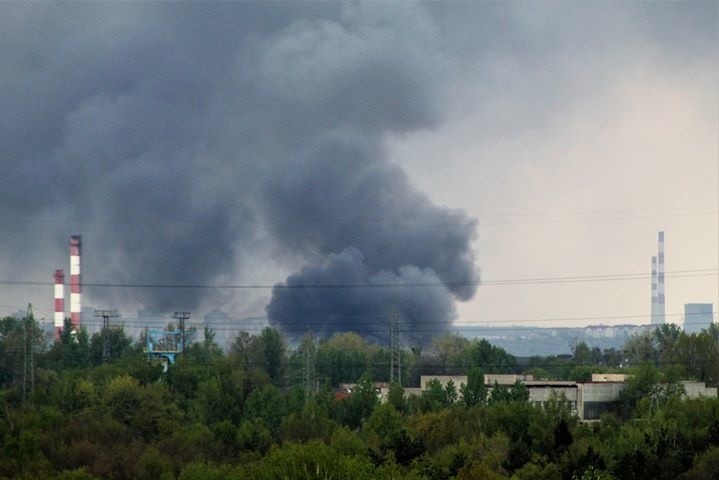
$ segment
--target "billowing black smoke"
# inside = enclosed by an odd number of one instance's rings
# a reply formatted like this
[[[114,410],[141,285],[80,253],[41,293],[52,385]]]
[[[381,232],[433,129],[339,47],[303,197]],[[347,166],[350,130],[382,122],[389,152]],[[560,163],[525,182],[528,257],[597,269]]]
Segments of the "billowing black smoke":
[[[403,172],[383,159],[381,152],[362,143],[358,138],[335,136],[325,140],[298,161],[288,174],[271,183],[266,199],[273,230],[286,246],[306,253],[309,258],[318,258],[317,263],[288,278],[286,283],[277,286],[267,309],[271,322],[286,330],[295,332],[303,328],[322,333],[359,329],[380,339],[387,336],[387,317],[392,309],[398,310],[419,344],[429,339],[432,333],[445,329],[454,318],[453,298],[470,299],[476,288],[471,282],[476,278],[470,242],[475,232],[475,223],[460,212],[438,207],[412,188]]]
[[[376,322],[395,308],[417,335],[446,326],[455,316],[454,301],[471,299],[476,287],[456,284],[477,279],[471,247],[476,225],[461,212],[434,205],[428,197],[414,189],[404,172],[385,157],[385,136],[433,127],[442,120],[442,97],[445,69],[435,24],[420,4],[267,4],[258,2],[209,4],[8,4],[1,6],[0,119],[3,176],[0,180],[0,215],[11,222],[18,241],[6,240],[0,246],[1,257],[34,264],[48,273],[58,266],[57,247],[47,248],[47,239],[64,250],[69,234],[83,234],[86,293],[96,301],[125,307],[134,303],[157,310],[194,309],[222,299],[213,288],[132,288],[136,284],[209,286],[216,283],[252,283],[256,253],[272,251],[280,268],[284,260],[306,266],[274,289],[267,308],[271,323],[288,332],[309,327],[319,334],[348,329],[381,338],[386,335]],[[32,259],[14,255],[29,237]],[[92,287],[92,282],[125,284],[124,288]],[[284,284],[324,286],[320,288],[282,288]]]
[[[389,333],[389,312],[396,312],[400,315],[401,323],[400,329],[405,340],[420,345],[428,344],[433,336],[452,321],[455,313],[453,297],[431,269],[407,265],[395,270],[374,271],[369,269],[361,252],[355,248],[350,247],[338,254],[329,254],[320,265],[307,266],[300,272],[290,276],[284,284],[275,287],[272,300],[267,309],[270,318],[292,337],[298,337],[307,331],[318,332],[324,335],[346,331],[358,331],[373,340],[386,340]]]

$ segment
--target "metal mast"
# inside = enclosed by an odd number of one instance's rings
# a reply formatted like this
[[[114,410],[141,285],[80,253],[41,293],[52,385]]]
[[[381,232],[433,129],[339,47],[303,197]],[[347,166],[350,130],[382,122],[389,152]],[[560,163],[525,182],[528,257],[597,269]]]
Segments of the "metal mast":
[[[103,339],[102,360],[104,364],[108,361],[110,353],[110,318],[115,318],[119,316],[116,310],[96,310],[94,315],[96,318],[103,317],[103,324],[102,331]]]
[[[306,402],[308,403],[310,398],[310,394],[315,392],[316,385],[315,352],[314,337],[311,331],[308,331],[305,335],[303,342],[303,380],[305,391]]]
[[[391,311],[389,315],[390,325],[390,383],[398,383],[400,386],[402,382],[401,371],[401,352],[400,343],[399,320],[399,313],[396,311]]]
[[[186,322],[190,317],[190,312],[176,312],[172,315],[174,319],[178,320],[178,329],[180,332],[180,342],[181,346],[180,351],[184,353],[187,341],[186,330]]]
[[[27,401],[28,394],[32,395],[34,393],[35,383],[34,354],[34,347],[36,334],[33,315],[32,304],[29,302],[26,316],[23,323],[24,351],[23,386],[23,403]]]

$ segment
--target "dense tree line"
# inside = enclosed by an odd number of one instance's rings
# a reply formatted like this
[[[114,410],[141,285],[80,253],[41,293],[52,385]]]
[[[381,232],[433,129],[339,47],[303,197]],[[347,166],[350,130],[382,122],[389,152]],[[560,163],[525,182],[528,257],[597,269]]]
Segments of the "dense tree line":
[[[619,361],[633,365],[631,378],[615,413],[606,414],[599,422],[580,424],[561,397],[539,407],[528,402],[528,391],[520,382],[511,387],[485,388],[484,372],[532,370],[549,378],[568,378],[590,368],[610,370],[619,366],[606,364],[615,352],[594,352],[578,342],[570,358],[536,359],[526,365],[487,342],[446,335],[438,339],[433,352],[403,351],[403,384],[417,384],[419,373],[468,373],[467,384],[431,382],[420,396],[408,395],[399,384],[391,385],[387,402],[380,403],[372,380],[386,381],[389,373],[389,351],[350,332],[317,341],[308,335],[294,349],[287,346],[279,332],[268,328],[258,335],[239,334],[225,353],[207,329],[204,341],[192,344],[167,371],[144,356],[141,342],[134,342],[119,328],[112,328],[110,356],[102,359],[103,335],[66,330],[56,343],[43,338],[35,323],[9,318],[0,321],[0,388],[0,478],[115,479],[436,479],[677,479],[713,478],[719,467],[719,399],[684,399],[676,381],[686,375],[716,385],[718,340],[716,329],[689,336],[670,325],[630,340]],[[33,390],[23,397],[28,341],[35,351]],[[337,396],[333,388],[343,382],[357,382],[350,396]]]

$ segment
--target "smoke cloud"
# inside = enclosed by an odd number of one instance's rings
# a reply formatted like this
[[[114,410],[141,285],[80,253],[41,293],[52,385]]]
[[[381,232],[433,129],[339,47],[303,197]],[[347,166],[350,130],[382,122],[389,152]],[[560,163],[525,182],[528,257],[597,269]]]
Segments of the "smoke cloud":
[[[438,206],[414,188],[405,173],[385,157],[384,136],[431,128],[443,121],[443,96],[449,64],[443,60],[435,21],[421,5],[246,4],[11,4],[3,4],[0,19],[0,86],[5,94],[0,97],[0,148],[4,153],[0,197],[0,216],[13,224],[14,238],[2,242],[0,253],[12,271],[53,271],[71,233],[84,235],[85,282],[211,285],[221,279],[253,278],[244,268],[258,251],[273,250],[278,262],[301,267],[274,288],[266,310],[272,324],[289,333],[309,327],[319,334],[352,329],[378,340],[387,336],[377,322],[395,308],[422,343],[423,328],[441,329],[455,318],[454,301],[471,299],[476,287],[455,284],[478,279],[471,247],[477,224],[460,211]],[[157,310],[194,309],[220,300],[212,289],[127,288],[89,288],[93,301],[121,306],[135,305]],[[23,250],[31,253],[18,255],[20,239],[33,237]],[[42,239],[30,234],[41,227],[47,234]],[[301,285],[323,285],[329,288],[296,288]]]
[[[267,310],[271,321],[282,328],[296,331],[299,325],[324,333],[346,330],[370,323],[361,320],[363,314],[373,318],[387,315],[391,309],[397,309],[413,331],[446,328],[455,316],[453,297],[466,300],[472,297],[476,288],[473,284],[458,286],[456,282],[473,281],[476,276],[471,248],[476,224],[461,213],[433,205],[429,199],[412,188],[402,171],[383,160],[381,153],[355,138],[335,137],[326,140],[300,160],[291,174],[270,183],[266,205],[270,210],[267,216],[276,237],[283,239],[286,246],[318,259],[317,264],[289,277],[285,285],[277,285]],[[297,289],[302,285],[383,285],[400,284],[392,288]],[[403,288],[417,283],[433,283],[433,288]],[[370,332],[383,338],[388,332],[375,328]]]
[[[438,286],[442,283],[430,268],[421,269],[415,266],[404,266],[394,271],[385,270],[374,273],[366,265],[362,253],[355,248],[348,248],[340,253],[328,255],[321,264],[305,267],[299,273],[291,275],[284,284],[275,287],[271,303],[267,308],[268,314],[280,324],[291,336],[298,337],[307,329],[325,334],[358,330],[370,339],[386,341],[389,333],[389,314],[394,311],[400,315],[400,328],[405,339],[415,344],[428,345],[438,328],[444,328],[453,320],[455,313],[454,302],[448,290]]]

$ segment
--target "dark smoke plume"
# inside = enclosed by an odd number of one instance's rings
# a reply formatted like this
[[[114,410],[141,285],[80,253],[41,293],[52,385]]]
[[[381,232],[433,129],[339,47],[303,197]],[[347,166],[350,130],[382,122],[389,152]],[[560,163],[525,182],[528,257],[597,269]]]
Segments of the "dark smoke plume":
[[[373,272],[368,268],[360,251],[354,248],[348,248],[340,253],[328,255],[321,264],[303,268],[301,272],[291,275],[284,284],[275,287],[271,303],[267,306],[268,316],[293,337],[298,337],[308,330],[326,335],[337,332],[358,331],[370,339],[386,341],[389,333],[388,315],[393,311],[400,313],[402,335],[406,341],[426,346],[439,329],[446,328],[455,316],[454,301],[451,295],[431,269],[421,269],[412,265],[403,266],[395,271],[388,270]]]
[[[272,323],[284,329],[296,332],[301,326],[323,333],[357,329],[383,340],[387,335],[387,317],[391,309],[399,310],[410,331],[417,332],[416,342],[428,342],[431,330],[437,331],[447,327],[454,318],[453,296],[467,300],[475,293],[475,285],[456,286],[453,282],[473,281],[476,277],[470,245],[476,224],[461,213],[438,207],[411,187],[402,171],[383,160],[381,153],[353,138],[329,138],[297,163],[298,168],[274,183],[267,197],[273,229],[287,246],[320,258],[319,263],[289,277],[285,285],[293,288],[276,287],[267,310]],[[341,285],[339,288],[295,288],[302,285],[321,286]],[[408,285],[435,284],[413,288]],[[378,288],[377,284],[398,286]],[[352,286],[366,284],[368,288]]]
[[[257,252],[274,251],[279,264],[286,260],[306,266],[286,279],[284,285],[368,285],[356,288],[274,289],[267,308],[271,323],[289,333],[310,324],[318,334],[350,329],[379,339],[375,322],[394,308],[417,334],[446,326],[455,316],[454,301],[471,299],[476,287],[453,284],[477,278],[471,246],[476,224],[459,211],[439,207],[412,186],[404,172],[385,158],[384,136],[431,128],[441,121],[445,69],[435,23],[420,4],[269,4],[237,3],[2,4],[0,19],[0,88],[0,149],[4,154],[0,196],[0,217],[13,223],[17,241],[8,238],[0,247],[2,257],[15,257],[17,269],[30,263],[49,274],[63,257],[68,234],[81,233],[84,238],[84,273],[86,282],[204,285],[240,278],[251,282],[254,273],[246,269]],[[86,289],[95,301],[123,306],[137,304],[156,310],[193,309],[219,301],[213,289]],[[40,254],[41,238],[30,234],[40,228],[59,245]],[[12,255],[30,237],[27,257]]]

